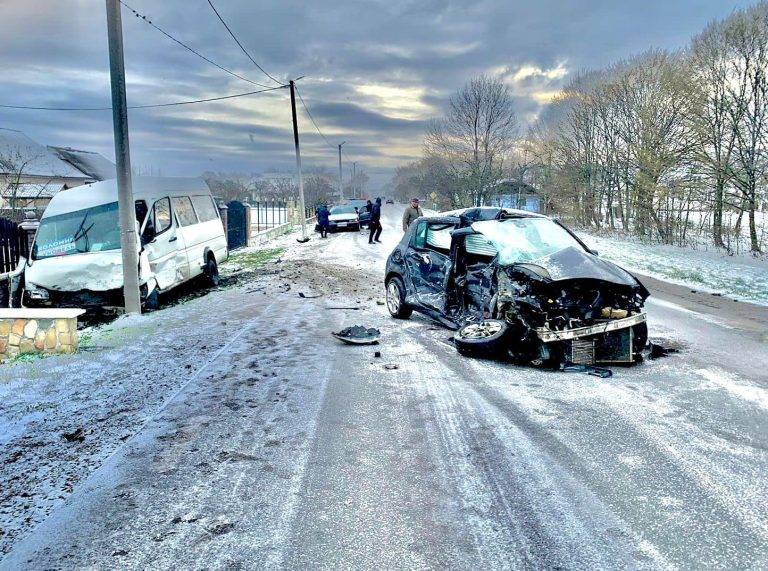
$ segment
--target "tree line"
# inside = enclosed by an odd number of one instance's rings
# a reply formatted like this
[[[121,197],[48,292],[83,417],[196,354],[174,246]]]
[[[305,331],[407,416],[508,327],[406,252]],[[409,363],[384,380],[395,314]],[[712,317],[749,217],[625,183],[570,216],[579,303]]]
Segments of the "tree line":
[[[572,78],[523,135],[518,130],[509,89],[500,78],[475,78],[451,98],[447,114],[427,128],[423,159],[398,168],[393,183],[397,195],[437,193],[439,206],[459,207],[492,202],[500,179],[520,180],[534,187],[564,217],[586,227],[620,229],[630,234],[670,244],[708,243],[731,250],[746,249],[758,254],[766,245],[766,191],[768,179],[768,2],[764,1],[710,24],[680,51],[650,50],[602,69],[582,72]]]

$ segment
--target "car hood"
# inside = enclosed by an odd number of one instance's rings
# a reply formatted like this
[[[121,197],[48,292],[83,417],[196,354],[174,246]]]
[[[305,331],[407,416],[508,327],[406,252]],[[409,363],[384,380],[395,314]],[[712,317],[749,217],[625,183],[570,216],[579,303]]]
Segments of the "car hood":
[[[100,252],[92,252],[35,260],[25,268],[25,281],[52,290],[72,292],[82,290],[105,291],[122,287],[122,253],[120,249]]]
[[[509,267],[513,269],[520,266],[537,266],[547,271],[543,276],[552,281],[558,281],[580,279],[593,279],[622,285],[633,286],[640,285],[637,279],[625,270],[614,264],[595,255],[575,247],[570,247],[530,262],[513,264]]]

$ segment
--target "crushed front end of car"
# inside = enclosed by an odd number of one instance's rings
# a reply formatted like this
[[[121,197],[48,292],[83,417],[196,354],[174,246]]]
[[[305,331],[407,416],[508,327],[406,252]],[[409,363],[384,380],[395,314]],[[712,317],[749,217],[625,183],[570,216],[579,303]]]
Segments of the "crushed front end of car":
[[[540,365],[555,366],[562,363],[590,365],[599,364],[631,364],[639,361],[647,340],[646,315],[643,310],[644,301],[648,296],[647,290],[633,278],[623,283],[592,277],[576,277],[553,281],[546,268],[530,263],[498,268],[498,285],[495,314],[509,325],[507,344],[512,358]]]

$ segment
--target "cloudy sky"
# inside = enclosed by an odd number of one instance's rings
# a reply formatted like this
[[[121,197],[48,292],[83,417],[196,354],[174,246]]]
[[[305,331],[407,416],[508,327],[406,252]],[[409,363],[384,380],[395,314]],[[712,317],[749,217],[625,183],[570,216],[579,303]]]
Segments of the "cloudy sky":
[[[751,2],[730,0],[491,0],[474,2],[445,0],[214,0],[216,6],[253,57],[271,74],[282,80],[303,75],[299,90],[331,145],[346,140],[345,162],[357,161],[372,177],[374,187],[386,181],[394,166],[419,156],[425,122],[441,114],[450,95],[475,73],[501,74],[514,93],[521,122],[531,121],[568,77],[580,70],[599,67],[651,47],[680,48],[711,19],[718,19]],[[0,104],[72,107],[108,106],[110,100],[104,0],[0,0]],[[290,108],[287,89],[266,94],[183,107],[130,111],[129,122],[134,167],[159,169],[166,175],[196,175],[206,170],[253,172],[293,168]],[[211,66],[174,43],[123,8],[123,21],[129,104],[140,105],[219,96],[259,89]],[[271,83],[237,47],[204,0],[125,0],[159,26],[218,63],[254,81]],[[113,158],[111,113],[0,110],[0,126],[22,130],[40,143],[85,148]],[[305,165],[336,169],[336,152],[315,131],[306,114],[299,117]]]

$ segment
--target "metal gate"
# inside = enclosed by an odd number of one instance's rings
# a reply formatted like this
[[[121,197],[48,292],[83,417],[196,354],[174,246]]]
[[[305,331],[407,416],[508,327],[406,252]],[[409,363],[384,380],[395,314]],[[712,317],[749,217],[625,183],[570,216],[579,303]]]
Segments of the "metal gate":
[[[28,258],[29,252],[27,234],[19,225],[10,220],[0,218],[0,276],[13,271],[17,267],[20,257]]]
[[[248,234],[250,230],[248,227],[248,218],[246,212],[251,206],[238,201],[231,201],[227,203],[228,210],[227,235],[228,246],[230,250],[245,246],[247,242]]]

